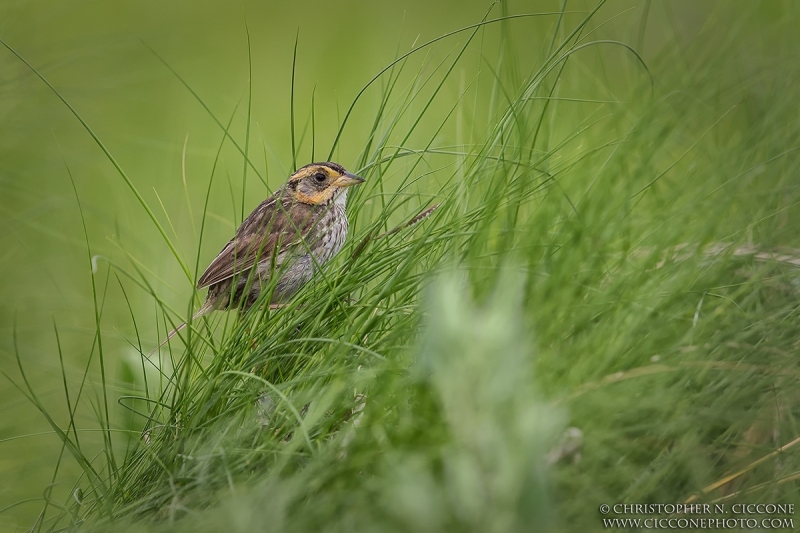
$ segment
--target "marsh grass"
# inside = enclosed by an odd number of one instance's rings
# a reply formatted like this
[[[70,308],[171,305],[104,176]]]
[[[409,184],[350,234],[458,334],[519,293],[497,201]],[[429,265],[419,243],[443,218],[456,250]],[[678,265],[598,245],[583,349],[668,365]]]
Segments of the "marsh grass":
[[[756,8],[738,13],[717,9],[691,41],[677,34],[647,65],[633,46],[604,35],[604,24],[624,14],[601,4],[573,10],[564,2],[560,12],[523,15],[494,4],[483,21],[401,53],[368,83],[344,112],[327,154],[368,179],[349,199],[352,236],[336,261],[281,310],[258,305],[242,315],[217,313],[194,323],[150,357],[155,342],[198,307],[196,294],[177,309],[154,286],[152,274],[135,262],[98,261],[89,247],[97,336],[87,364],[102,368],[93,398],[68,382],[62,359],[68,419],[56,418],[39,400],[18,353],[20,376],[8,376],[43,414],[62,442],[62,461],[75,461],[84,474],[57,498],[49,492],[33,531],[130,529],[159,531],[454,530],[601,530],[598,504],[697,501],[798,502],[797,354],[798,278],[792,250],[772,254],[777,246],[796,247],[799,131],[790,28],[799,16],[787,3],[770,22],[773,32],[745,24]],[[242,164],[239,220],[245,212],[247,176],[276,185],[250,150],[252,87],[230,117],[217,117],[174,65],[159,57],[219,126],[220,143],[209,184],[197,231],[202,245],[212,184],[223,145],[234,145]],[[118,284],[130,309],[135,353],[116,379],[104,373],[102,284]],[[125,180],[190,282],[199,276],[202,249],[185,255],[165,208],[161,218],[75,109],[70,107]],[[316,130],[314,101],[295,102],[292,84],[292,163],[324,146]],[[519,62],[509,25],[524,26],[539,16],[552,18],[538,63]],[[755,72],[732,72],[732,58],[766,40],[772,64]],[[555,465],[547,460],[568,424],[583,432],[582,447]],[[78,427],[77,405],[88,403],[98,416],[95,428]],[[137,290],[151,295],[155,310],[137,309],[127,296]],[[101,447],[83,447],[81,429],[101,432]],[[371,129],[353,131],[352,113],[370,113]],[[455,75],[467,60],[481,62],[473,80]],[[230,125],[245,111],[246,134],[235,136]],[[343,138],[360,139],[360,151],[341,151]],[[294,48],[292,80],[303,41],[299,35]],[[424,55],[436,47],[448,50],[434,61]],[[404,224],[437,205],[423,220]],[[643,36],[646,14],[635,30]]]

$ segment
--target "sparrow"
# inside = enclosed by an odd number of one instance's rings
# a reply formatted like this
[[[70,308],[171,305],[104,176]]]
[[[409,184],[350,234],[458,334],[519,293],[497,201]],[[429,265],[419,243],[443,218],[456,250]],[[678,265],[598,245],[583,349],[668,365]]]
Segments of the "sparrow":
[[[193,316],[194,320],[213,310],[239,309],[241,313],[250,308],[258,299],[262,291],[274,283],[269,305],[274,308],[283,305],[329,261],[340,251],[346,239],[349,226],[345,208],[349,187],[363,183],[364,179],[348,172],[339,164],[331,162],[317,162],[301,167],[272,195],[259,204],[238,228],[235,235],[224,247],[199,278],[196,289],[209,288],[204,304]],[[161,344],[159,348],[186,326],[186,322],[173,330]]]

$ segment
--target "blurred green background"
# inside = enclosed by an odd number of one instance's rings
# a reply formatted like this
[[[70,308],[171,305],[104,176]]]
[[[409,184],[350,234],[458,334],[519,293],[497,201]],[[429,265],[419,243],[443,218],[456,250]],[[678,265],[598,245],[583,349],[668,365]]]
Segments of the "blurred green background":
[[[230,130],[241,146],[245,145],[248,96],[248,27],[252,60],[252,121],[249,140],[251,159],[267,180],[268,188],[248,170],[244,210],[248,212],[291,173],[290,100],[293,49],[298,38],[295,89],[297,136],[306,131],[297,159],[298,166],[308,162],[312,151],[308,127],[313,93],[315,113],[315,159],[324,160],[348,105],[364,84],[400,53],[417,44],[481,20],[490,5],[485,0],[293,2],[164,1],[4,0],[0,6],[0,36],[46,77],[92,127],[130,177],[191,266],[195,264],[201,208],[221,134],[215,122],[151,49],[171,65],[224,124],[239,105]],[[91,254],[140,268],[165,300],[182,310],[192,296],[192,288],[140,204],[80,123],[40,80],[6,49],[0,49],[0,370],[18,379],[17,349],[32,384],[55,417],[63,421],[66,415],[54,327],[57,323],[69,384],[78,386],[93,342],[95,323],[89,261],[79,212],[67,169],[71,172],[85,214]],[[0,529],[13,531],[32,523],[41,506],[40,497],[51,478],[60,443],[35,408],[5,379],[0,382],[0,515]],[[669,47],[687,46],[711,19],[736,8],[692,1],[663,3],[613,1],[604,6],[598,20],[610,19],[596,34],[628,42],[648,62]],[[117,365],[134,351],[125,340],[141,335],[146,349],[157,341],[154,300],[143,291],[128,291],[133,313],[141,319],[136,330],[116,279],[111,277],[107,286],[97,286],[104,299],[102,325],[112,380],[120,371]],[[627,83],[644,79],[640,68],[618,50],[589,51],[570,65],[574,97],[620,100],[635,99]],[[227,142],[215,177],[203,249],[200,253],[201,266],[213,257],[242,218],[242,158]],[[525,77],[544,56],[543,45],[556,23],[554,16],[509,24],[506,38],[514,42],[514,54],[505,64],[504,77]],[[476,53],[458,67],[408,146],[428,138],[483,64]],[[334,159],[349,168],[362,148],[378,93],[368,91],[354,113]],[[466,37],[461,33],[413,58],[413,71],[452,56]],[[763,50],[750,49],[730,58],[731,79],[748,77],[762,68]],[[493,14],[558,11],[562,2],[509,1],[494,10]],[[761,21],[769,22],[785,13],[784,3],[762,3],[750,30],[757,35]],[[483,51],[494,62],[501,49],[498,32],[486,32]],[[475,102],[469,120],[488,122],[489,100]],[[578,20],[593,3],[569,2],[567,20]],[[437,136],[437,145],[464,143],[449,126]],[[592,111],[578,111],[563,128],[573,131]],[[78,477],[78,469],[65,463],[60,478]],[[87,408],[78,419],[90,427],[96,416]],[[98,376],[93,366],[87,395],[98,398],[90,382]]]

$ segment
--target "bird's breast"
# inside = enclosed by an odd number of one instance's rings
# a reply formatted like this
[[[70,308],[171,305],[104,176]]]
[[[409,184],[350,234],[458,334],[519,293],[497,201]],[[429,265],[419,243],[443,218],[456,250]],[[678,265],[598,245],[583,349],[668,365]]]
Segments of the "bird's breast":
[[[346,239],[348,230],[348,221],[343,207],[334,203],[328,211],[324,214],[315,227],[318,237],[317,244],[313,249],[316,260],[321,264],[330,260],[334,255],[340,251]]]

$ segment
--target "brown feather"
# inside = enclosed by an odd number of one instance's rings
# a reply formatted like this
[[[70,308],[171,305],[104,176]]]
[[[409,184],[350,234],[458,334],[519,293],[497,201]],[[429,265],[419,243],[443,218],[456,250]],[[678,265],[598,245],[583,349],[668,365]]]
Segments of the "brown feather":
[[[313,206],[293,201],[291,197],[281,189],[263,202],[248,216],[239,228],[235,236],[212,262],[200,278],[197,285],[198,289],[212,285],[246,272],[257,263],[268,261],[302,242],[313,227],[319,215],[316,211],[321,211]]]

